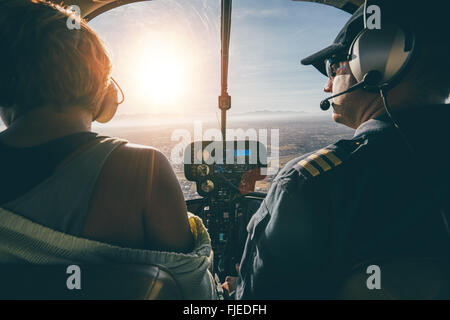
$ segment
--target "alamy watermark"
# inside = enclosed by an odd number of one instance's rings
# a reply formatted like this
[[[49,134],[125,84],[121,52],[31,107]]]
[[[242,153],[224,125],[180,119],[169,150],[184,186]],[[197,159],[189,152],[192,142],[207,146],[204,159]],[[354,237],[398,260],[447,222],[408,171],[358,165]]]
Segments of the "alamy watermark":
[[[81,290],[81,270],[79,266],[75,265],[71,265],[67,267],[66,272],[66,273],[71,275],[66,279],[66,285],[67,289],[72,290]]]
[[[372,30],[374,29],[379,30],[381,29],[381,10],[379,6],[375,5],[371,5],[366,8],[366,13],[365,28]]]
[[[366,272],[366,273],[370,275],[367,279],[366,284],[367,288],[370,290],[379,289],[377,290],[381,289],[381,270],[379,266],[377,265],[371,265],[367,267]]]
[[[71,5],[66,8],[66,11],[69,16],[66,22],[67,28],[70,30],[80,30],[81,28],[81,10],[79,6],[75,5]]]

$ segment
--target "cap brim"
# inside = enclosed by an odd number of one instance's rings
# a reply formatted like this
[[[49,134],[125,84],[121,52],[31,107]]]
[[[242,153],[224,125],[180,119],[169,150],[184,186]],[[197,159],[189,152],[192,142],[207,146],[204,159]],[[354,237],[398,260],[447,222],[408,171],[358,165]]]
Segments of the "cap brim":
[[[342,44],[335,43],[301,60],[302,65],[312,65],[319,71],[326,76],[327,76],[325,65],[324,60],[325,62],[325,59],[329,58],[335,54],[336,54],[340,53],[346,50],[346,46]]]

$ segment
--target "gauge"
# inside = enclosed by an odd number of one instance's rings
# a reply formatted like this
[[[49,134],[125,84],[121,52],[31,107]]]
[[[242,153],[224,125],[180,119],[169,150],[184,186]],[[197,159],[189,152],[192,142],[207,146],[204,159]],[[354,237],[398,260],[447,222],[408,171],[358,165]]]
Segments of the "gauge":
[[[213,181],[208,179],[203,182],[202,182],[201,186],[201,190],[206,193],[207,193],[211,192],[214,188],[214,185]]]
[[[202,165],[197,166],[197,174],[202,177],[206,176],[208,175],[210,171],[209,166],[205,164],[200,164]]]

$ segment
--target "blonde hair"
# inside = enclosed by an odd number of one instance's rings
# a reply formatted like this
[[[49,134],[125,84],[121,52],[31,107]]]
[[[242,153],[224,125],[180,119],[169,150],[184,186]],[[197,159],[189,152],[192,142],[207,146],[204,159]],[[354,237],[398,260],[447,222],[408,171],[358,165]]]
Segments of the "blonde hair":
[[[2,49],[0,53],[0,107],[14,107],[21,111],[26,111],[33,108],[46,105],[58,107],[74,106],[97,107],[104,97],[109,81],[112,65],[107,52],[101,40],[82,18],[78,21],[82,28],[70,30],[67,25],[68,18],[75,18],[71,13],[61,6],[40,0],[2,0],[0,4],[0,39],[2,43]]]

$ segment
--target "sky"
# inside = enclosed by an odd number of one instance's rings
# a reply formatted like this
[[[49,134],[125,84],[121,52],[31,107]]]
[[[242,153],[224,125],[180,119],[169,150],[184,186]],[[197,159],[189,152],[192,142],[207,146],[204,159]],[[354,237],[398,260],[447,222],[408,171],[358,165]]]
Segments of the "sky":
[[[220,93],[220,0],[158,0],[131,4],[117,8],[101,15],[89,23],[105,42],[113,62],[113,75],[125,92],[126,102],[118,108],[118,115],[147,113],[170,115],[217,114],[217,98]],[[335,8],[315,3],[296,2],[288,0],[234,0],[232,14],[228,91],[232,99],[232,107],[229,114],[266,110],[274,111],[283,110],[319,113],[319,101],[328,95],[322,92],[326,78],[311,66],[302,66],[299,60],[330,44],[351,15]]]

